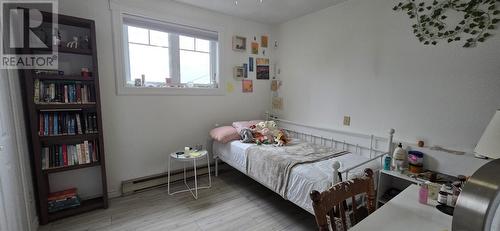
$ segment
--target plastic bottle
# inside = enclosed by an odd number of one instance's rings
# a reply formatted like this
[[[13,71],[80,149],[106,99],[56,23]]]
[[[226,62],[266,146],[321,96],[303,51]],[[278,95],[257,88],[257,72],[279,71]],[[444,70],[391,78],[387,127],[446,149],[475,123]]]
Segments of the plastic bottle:
[[[419,202],[422,204],[427,204],[428,196],[428,187],[426,183],[422,183],[424,184],[421,184],[419,192]]]
[[[384,170],[389,170],[387,171],[391,170],[391,158],[390,156],[386,156],[384,160]]]

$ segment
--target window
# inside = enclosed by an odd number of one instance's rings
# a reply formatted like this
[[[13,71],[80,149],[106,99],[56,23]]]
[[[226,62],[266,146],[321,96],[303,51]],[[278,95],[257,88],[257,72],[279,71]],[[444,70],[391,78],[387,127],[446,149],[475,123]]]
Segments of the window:
[[[217,76],[218,36],[217,32],[210,31],[181,25],[161,22],[140,18],[133,16],[123,16],[124,65],[125,87],[130,88],[198,88],[207,89],[219,87]]]

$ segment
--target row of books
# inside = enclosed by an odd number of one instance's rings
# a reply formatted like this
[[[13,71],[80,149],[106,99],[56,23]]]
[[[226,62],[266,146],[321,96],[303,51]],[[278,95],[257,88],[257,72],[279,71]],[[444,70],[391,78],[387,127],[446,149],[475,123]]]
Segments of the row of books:
[[[82,164],[87,164],[99,161],[99,149],[97,140],[93,141],[89,141],[85,140],[83,143],[77,144],[58,144],[42,147],[41,153],[42,161],[42,169],[47,169],[60,167],[64,167]]]
[[[80,199],[77,194],[77,189],[75,188],[71,188],[66,190],[50,193],[48,196],[48,211],[52,213],[52,212],[56,212],[62,210],[79,206],[81,203]]]
[[[97,113],[93,112],[39,112],[39,136],[73,135],[82,134],[88,134],[97,133],[98,131]]]
[[[40,79],[35,79],[34,84],[34,103],[94,103],[95,101],[95,90],[93,84],[86,84],[79,81],[60,81],[56,82],[48,80],[44,81],[38,80]]]

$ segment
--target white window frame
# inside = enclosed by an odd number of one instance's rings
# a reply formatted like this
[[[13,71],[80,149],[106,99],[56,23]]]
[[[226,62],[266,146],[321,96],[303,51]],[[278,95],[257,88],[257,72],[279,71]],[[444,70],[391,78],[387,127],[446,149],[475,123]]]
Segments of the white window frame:
[[[119,6],[111,0],[111,6],[114,42],[116,91],[118,95],[225,95],[224,87],[225,83],[223,75],[219,74],[222,66],[221,59],[223,53],[224,35],[223,28],[215,26],[215,27],[202,22],[194,22],[187,19],[172,18],[162,15],[155,14],[151,12],[145,12],[135,9],[129,9],[123,6]],[[123,49],[126,44],[128,47],[128,42],[125,38],[127,32],[124,29],[124,17],[136,17],[145,21],[151,20],[157,23],[162,22],[170,24],[176,24],[194,28],[203,28],[204,30],[213,31],[218,33],[218,39],[217,46],[210,45],[210,51],[217,55],[211,55],[211,77],[216,79],[216,85],[212,87],[204,86],[196,86],[192,88],[174,88],[132,87],[127,87],[127,77],[129,69],[128,54],[128,49]],[[170,72],[178,71],[179,73],[171,75],[175,76],[180,77],[179,71],[171,68],[180,65],[170,65]],[[176,50],[169,41],[169,51]],[[140,15],[149,15],[145,17]]]

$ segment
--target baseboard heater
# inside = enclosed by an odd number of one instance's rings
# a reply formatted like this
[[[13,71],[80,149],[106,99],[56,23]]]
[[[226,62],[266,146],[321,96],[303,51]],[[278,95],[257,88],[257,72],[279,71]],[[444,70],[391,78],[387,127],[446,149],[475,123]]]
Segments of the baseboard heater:
[[[162,173],[138,178],[124,181],[122,181],[122,196],[126,196],[135,193],[155,188],[162,187],[167,185],[167,173]],[[183,170],[182,169],[171,172],[171,183],[178,181],[183,180]],[[208,174],[208,170],[207,166],[199,166],[197,170],[198,175],[204,175]],[[188,178],[193,178],[194,174],[193,168],[189,168],[186,173]],[[228,169],[227,165],[219,163],[219,172],[221,170]],[[214,175],[215,167],[212,163],[211,166],[212,178]]]

